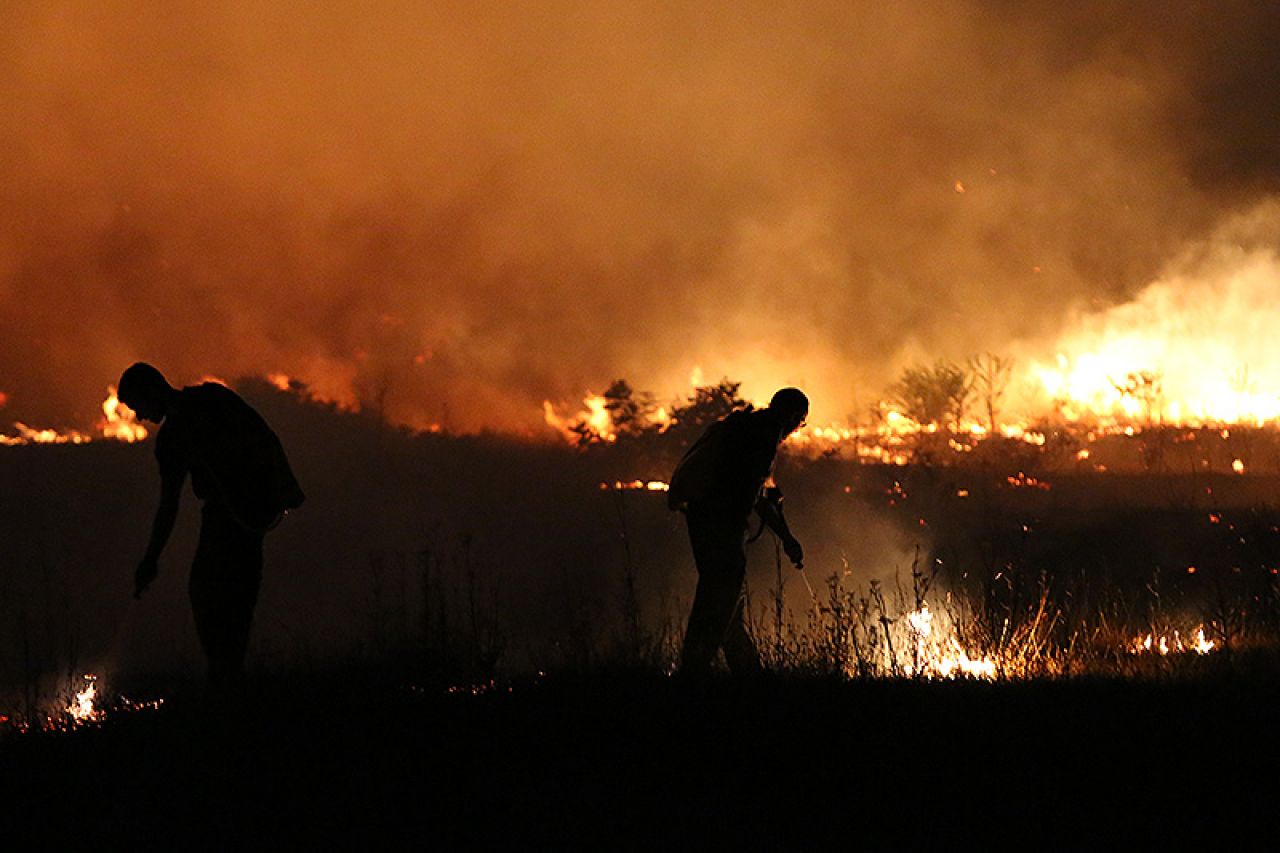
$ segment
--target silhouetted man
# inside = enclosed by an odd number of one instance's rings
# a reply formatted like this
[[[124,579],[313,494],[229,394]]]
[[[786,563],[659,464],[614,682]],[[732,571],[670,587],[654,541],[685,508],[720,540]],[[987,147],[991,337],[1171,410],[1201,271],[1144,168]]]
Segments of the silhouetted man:
[[[157,576],[159,558],[172,533],[186,476],[190,472],[194,494],[204,501],[200,533],[189,582],[189,594],[199,639],[208,663],[210,682],[221,687],[241,676],[249,632],[263,572],[263,538],[287,510],[299,506],[304,500],[278,439],[260,415],[233,391],[215,382],[175,390],[154,366],[137,362],[122,374],[118,392],[120,400],[145,420],[162,423],[154,445],[161,476],[161,494],[147,550],[135,573],[135,597],[139,597]]]
[[[788,528],[780,507],[781,492],[773,487],[766,489],[779,444],[802,424],[808,412],[808,399],[796,388],[779,389],[766,409],[734,411],[711,426],[683,457],[670,482],[669,505],[684,510],[699,578],[682,650],[681,672],[696,675],[707,672],[718,650],[723,648],[729,668],[735,673],[759,671],[761,665],[757,651],[746,629],[742,597],[746,566],[746,536],[752,509],[780,538],[784,551],[797,568],[802,567],[803,549]]]

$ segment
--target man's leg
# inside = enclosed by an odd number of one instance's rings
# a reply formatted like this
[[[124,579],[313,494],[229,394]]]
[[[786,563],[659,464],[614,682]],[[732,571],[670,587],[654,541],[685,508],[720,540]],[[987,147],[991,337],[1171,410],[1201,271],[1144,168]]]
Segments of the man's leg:
[[[724,636],[723,645],[726,660],[731,671],[737,675],[759,673],[763,670],[758,650],[746,627],[745,598],[740,592]]]
[[[210,683],[222,685],[237,680],[242,673],[250,626],[260,584],[262,567],[262,537],[245,530],[226,514],[214,508],[207,507],[203,515],[199,542],[192,570],[189,592],[198,635],[207,660]]]
[[[698,572],[698,581],[682,650],[681,671],[688,674],[702,674],[708,671],[717,652],[724,643],[740,603],[742,586],[745,573],[745,554],[742,532],[718,519],[706,517],[692,510],[688,515],[689,533]]]

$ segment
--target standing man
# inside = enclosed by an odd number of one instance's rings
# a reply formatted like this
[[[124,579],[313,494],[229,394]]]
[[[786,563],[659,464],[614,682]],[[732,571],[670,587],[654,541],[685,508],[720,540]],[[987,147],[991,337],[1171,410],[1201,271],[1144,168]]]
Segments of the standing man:
[[[232,390],[214,382],[175,390],[155,367],[139,362],[125,370],[119,382],[118,398],[145,420],[162,424],[156,439],[155,453],[160,469],[161,493],[148,547],[135,573],[135,597],[139,597],[157,576],[159,558],[172,533],[186,476],[191,473],[193,493],[204,502],[200,532],[189,583],[189,593],[198,636],[207,661],[210,684],[221,687],[240,679],[262,574],[264,536],[288,510],[301,505],[304,497],[290,469],[279,440],[260,415]]]
[[[723,648],[729,669],[736,674],[760,671],[760,658],[745,625],[742,597],[746,566],[746,535],[752,509],[780,538],[785,553],[797,568],[802,568],[803,549],[788,528],[780,508],[781,492],[774,487],[766,489],[779,444],[805,421],[809,407],[807,398],[798,388],[779,389],[764,410],[736,410],[710,426],[682,459],[671,478],[668,505],[685,512],[699,580],[682,649],[681,671],[695,676],[708,672],[718,650]]]

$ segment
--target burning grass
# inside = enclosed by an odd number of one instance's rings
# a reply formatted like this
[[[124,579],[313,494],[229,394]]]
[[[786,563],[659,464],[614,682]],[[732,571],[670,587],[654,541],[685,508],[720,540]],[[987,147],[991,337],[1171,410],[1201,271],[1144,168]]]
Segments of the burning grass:
[[[0,714],[0,733],[7,732],[14,734],[68,732],[102,724],[111,718],[126,714],[159,710],[166,701],[161,698],[137,701],[118,693],[105,691],[100,676],[90,673],[68,677],[53,698],[44,700],[23,710],[14,709]]]
[[[872,581],[859,587],[838,574],[827,578],[820,596],[802,575],[812,603],[800,614],[789,608],[782,593],[791,570],[780,568],[768,602],[755,601],[753,627],[769,667],[780,672],[795,672],[857,680],[1070,680],[1076,678],[1159,678],[1205,671],[1201,661],[1212,659],[1229,667],[1227,626],[1220,622],[1199,622],[1194,615],[1151,615],[1145,622],[1108,619],[1107,610],[1116,610],[1115,600],[1086,615],[1063,607],[1047,584],[1022,610],[1005,606],[984,610],[979,600],[961,593],[933,589],[935,579],[913,570],[909,586]],[[1280,636],[1255,628],[1244,641],[1237,635],[1234,649],[1280,651]]]
[[[149,434],[147,429],[137,421],[135,414],[119,400],[115,386],[108,386],[106,397],[101,404],[102,416],[95,425],[92,433],[73,429],[63,430],[48,428],[34,428],[17,421],[13,425],[16,434],[0,434],[0,446],[16,446],[32,444],[84,444],[99,439],[119,441],[130,443],[144,440]]]

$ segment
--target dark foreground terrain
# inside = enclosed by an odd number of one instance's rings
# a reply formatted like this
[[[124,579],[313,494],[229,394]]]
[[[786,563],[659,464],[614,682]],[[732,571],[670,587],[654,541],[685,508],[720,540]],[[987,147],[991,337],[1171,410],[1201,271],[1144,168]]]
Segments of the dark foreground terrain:
[[[316,843],[323,849],[406,847],[464,848],[713,849],[902,849],[1149,849],[1153,847],[1235,849],[1256,830],[1270,830],[1276,809],[1280,679],[1221,671],[1175,681],[1084,681],[1010,684],[873,682],[778,678],[696,684],[645,674],[519,684],[480,692],[381,686],[350,677],[256,686],[235,706],[178,696],[158,712],[118,715],[99,726],[57,735],[20,735],[0,740],[0,832],[9,850],[34,843],[45,848],[243,849],[267,844],[288,849]]]

